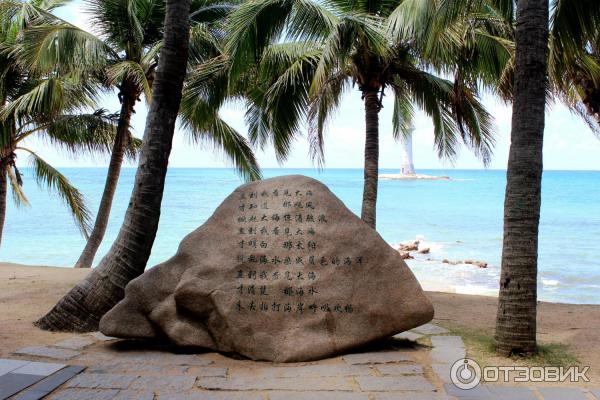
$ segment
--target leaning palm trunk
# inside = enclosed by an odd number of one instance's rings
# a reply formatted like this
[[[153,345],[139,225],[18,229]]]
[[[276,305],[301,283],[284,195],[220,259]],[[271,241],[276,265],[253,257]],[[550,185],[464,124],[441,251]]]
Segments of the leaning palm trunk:
[[[186,69],[189,37],[189,20],[190,0],[167,0],[164,41],[159,60],[153,94],[153,99],[147,119],[143,142],[133,191],[123,224],[119,233],[109,252],[92,272],[57,303],[49,313],[36,322],[37,327],[48,330],[87,331],[97,330],[100,318],[124,296],[124,289],[128,282],[143,273],[156,235],[167,168]]]
[[[380,104],[377,90],[367,90],[363,92],[365,108],[366,133],[365,146],[364,183],[361,219],[375,230],[376,224],[376,211],[378,180],[379,136],[378,127],[378,116],[380,109]]]
[[[548,24],[549,9],[547,0],[522,0],[518,2],[516,32],[516,58],[511,142],[507,172],[507,181],[504,210],[504,233],[499,300],[496,328],[497,352],[503,355],[517,354],[530,355],[536,351],[537,258],[539,221],[541,201],[542,153],[547,72]]]
[[[93,229],[87,241],[86,245],[74,268],[91,268],[96,253],[104,237],[107,227],[112,205],[112,203],[118,182],[126,148],[130,140],[130,135],[129,130],[131,117],[133,113],[136,100],[138,95],[135,91],[133,83],[125,81],[122,86],[124,88],[123,93],[123,99],[117,128],[117,132],[113,146],[104,189]]]
[[[7,186],[7,174],[5,162],[2,160],[0,160],[0,246],[2,242],[2,237],[5,220],[6,210]]]

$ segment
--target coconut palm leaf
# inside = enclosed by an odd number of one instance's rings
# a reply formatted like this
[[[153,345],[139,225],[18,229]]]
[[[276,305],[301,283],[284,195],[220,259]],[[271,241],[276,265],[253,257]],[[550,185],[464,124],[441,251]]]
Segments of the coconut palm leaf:
[[[191,135],[191,139],[197,143],[211,143],[215,150],[222,150],[232,163],[240,175],[247,180],[256,180],[261,179],[261,175],[259,166],[252,150],[244,137],[224,121],[220,117],[213,107],[199,99],[193,100],[188,97],[181,105],[180,118],[183,126]]]
[[[31,150],[23,147],[19,147],[16,149],[25,151],[30,154],[30,161],[32,165],[36,179],[39,185],[47,186],[49,190],[54,191],[61,197],[68,207],[78,227],[83,235],[87,238],[91,223],[91,215],[85,204],[83,196],[68,180],[67,178]]]
[[[14,202],[17,207],[25,206],[29,206],[29,202],[25,194],[22,189],[23,184],[21,176],[16,166],[11,167],[7,168],[7,172],[12,191],[12,195]]]
[[[134,84],[138,90],[144,94],[147,102],[150,103],[152,96],[152,90],[147,78],[146,72],[141,64],[133,61],[121,61],[110,66],[106,71],[107,79],[107,83],[112,86],[112,85],[117,86],[126,79]]]

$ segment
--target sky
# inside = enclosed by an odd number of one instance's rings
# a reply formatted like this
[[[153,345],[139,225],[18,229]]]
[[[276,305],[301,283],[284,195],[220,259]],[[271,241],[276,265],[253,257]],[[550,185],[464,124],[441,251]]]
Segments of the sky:
[[[600,141],[583,121],[558,102],[547,107],[544,147],[544,168],[550,170],[600,170]],[[353,89],[345,98],[338,112],[329,125],[325,135],[325,168],[362,168],[364,145],[364,111],[359,90]],[[428,117],[419,111],[414,121],[413,156],[416,169],[479,169],[485,166],[463,145],[455,161],[439,160],[433,145],[433,126]],[[221,154],[213,150],[212,146],[192,144],[186,132],[178,127],[175,137],[169,163],[170,167],[202,167],[219,168],[230,167],[231,163]],[[490,169],[506,169],[510,142],[511,107],[490,95],[484,95],[482,101],[495,120],[496,130],[496,143]],[[386,97],[380,116],[380,169],[399,169],[401,164],[401,145],[392,138],[392,108],[391,97]],[[32,139],[26,144],[55,167],[102,167],[108,165],[108,157],[90,156],[74,158],[69,154],[52,147],[43,141]],[[310,168],[315,166],[309,155],[309,147],[304,128],[303,136],[298,138],[289,157],[284,163],[279,165],[271,148],[255,151],[262,168]],[[86,30],[92,30],[81,2],[76,1],[56,11],[62,18]],[[230,104],[221,111],[222,117],[238,131],[245,133],[243,104]],[[133,133],[141,138],[143,134],[147,109],[143,102],[138,102],[132,122]],[[99,106],[116,113],[120,108],[116,93],[108,93],[99,101]]]

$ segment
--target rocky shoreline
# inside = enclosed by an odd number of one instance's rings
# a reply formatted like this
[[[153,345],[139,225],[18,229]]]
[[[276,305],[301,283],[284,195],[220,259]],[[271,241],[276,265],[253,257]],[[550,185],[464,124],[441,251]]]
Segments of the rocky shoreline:
[[[420,240],[416,240],[412,241],[406,242],[401,242],[396,249],[400,255],[403,260],[410,259],[414,259],[414,256],[410,253],[425,254],[429,254],[431,250],[430,247],[423,247]],[[455,265],[464,264],[471,265],[475,266],[479,268],[487,268],[488,263],[484,261],[468,259],[462,260],[455,260],[457,261],[449,260],[445,258],[439,261],[444,264]],[[434,261],[434,259],[428,258],[427,261]]]

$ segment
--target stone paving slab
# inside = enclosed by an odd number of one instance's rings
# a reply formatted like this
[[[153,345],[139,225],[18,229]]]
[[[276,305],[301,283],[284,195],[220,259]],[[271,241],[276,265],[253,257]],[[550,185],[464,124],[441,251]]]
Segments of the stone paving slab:
[[[126,351],[118,354],[118,361],[127,362],[157,364],[182,365],[193,366],[208,366],[215,363],[214,361],[206,358],[201,354],[199,355],[193,354],[175,354],[166,352],[150,351],[132,351],[130,352]]]
[[[411,329],[414,331],[427,335],[433,335],[446,334],[450,332],[446,329],[441,327],[430,323]]]
[[[288,366],[259,367],[248,369],[242,369],[231,371],[236,376],[250,376],[260,378],[285,378],[308,377],[324,377],[347,376],[373,375],[373,368],[369,365],[354,365],[336,364],[332,365],[322,364],[314,365]]]
[[[600,400],[600,388],[594,388],[596,389],[592,389],[591,388],[590,393],[594,396],[599,400]]]
[[[407,375],[422,374],[423,370],[422,366],[418,364],[381,364],[376,366],[376,369],[383,375]]]
[[[295,392],[278,391],[276,392],[268,392],[268,396],[269,400],[316,400],[314,399],[323,400],[369,400],[369,393],[330,392],[317,392],[313,391]]]
[[[536,389],[543,395],[544,400],[588,400],[588,398],[582,390],[575,388],[548,387]]]
[[[342,357],[345,362],[349,364],[355,365],[366,364],[379,364],[400,362],[413,361],[411,357],[404,353],[399,351],[381,351],[379,352],[371,352],[365,353],[347,354]]]
[[[134,371],[139,374],[149,374],[172,375],[183,375],[191,368],[187,366],[173,365],[175,366],[160,364],[136,363],[130,362],[113,362],[109,363],[105,363],[89,366],[86,372],[95,373],[126,373]]]
[[[416,341],[421,338],[425,336],[424,335],[420,333],[412,331],[407,331],[400,333],[393,336],[394,339],[399,339],[403,340]]]
[[[397,392],[393,393],[377,393],[373,395],[373,400],[454,400],[454,398],[445,394],[430,392],[432,393],[408,393]]]
[[[433,347],[430,356],[434,363],[445,364],[452,364],[456,361],[465,358],[466,354],[464,344],[460,336],[431,336],[431,342]]]
[[[451,370],[451,364],[447,363],[437,363],[435,364],[431,364],[431,367],[434,372],[442,382],[447,383],[452,383],[450,374]]]
[[[14,370],[13,373],[37,375],[47,376],[52,374],[60,370],[67,365],[62,364],[50,363],[34,362],[30,362],[25,365]]]
[[[485,385],[491,393],[492,398],[497,399],[524,400],[537,400],[537,397],[533,391],[529,388],[522,386],[515,387],[507,386]]]
[[[93,336],[96,339],[100,341],[108,341],[119,340],[118,338],[105,335],[98,331],[99,332],[94,332],[89,335]]]
[[[8,398],[39,381],[44,378],[44,376],[38,375],[25,374],[21,374],[10,372],[1,376],[0,377],[0,399],[4,400]]]
[[[111,400],[154,400],[155,396],[155,393],[148,391],[120,390]]]
[[[50,396],[50,400],[112,400],[117,395],[119,391],[115,389],[104,390],[96,389],[66,389],[53,394]]]
[[[501,400],[499,399],[494,399],[487,385],[479,385],[474,388],[468,390],[464,390],[459,388],[452,384],[444,384],[444,388],[447,394],[461,400]]]
[[[260,393],[254,392],[246,392],[248,391],[240,392],[230,391],[226,392],[205,391],[201,392],[194,392],[182,393],[159,395],[158,400],[264,400],[264,397]],[[322,394],[326,392],[318,392]]]
[[[68,349],[64,349],[51,347],[39,346],[33,346],[20,349],[13,353],[19,355],[42,357],[60,360],[69,360],[79,355],[81,353],[74,350]]]
[[[67,382],[66,387],[71,388],[106,389],[126,389],[139,377],[132,375],[109,374],[87,373],[83,373],[78,375],[68,382]]]
[[[92,338],[84,336],[77,336],[64,340],[63,340],[53,345],[56,347],[74,350],[82,350],[87,347],[95,343],[95,342]]]
[[[196,376],[183,376],[153,377],[143,376],[145,377],[140,377],[134,380],[128,388],[132,390],[149,390],[155,392],[163,392],[168,393],[183,392],[192,389],[196,381]]]
[[[198,386],[210,390],[276,390],[303,391],[309,389],[315,391],[351,391],[353,390],[347,379],[339,377],[319,378],[302,377],[296,378],[257,378],[233,376],[227,379],[225,378],[198,378]]]
[[[16,360],[12,359],[0,359],[0,375],[3,375],[23,366],[29,363],[29,361]]]
[[[398,377],[394,376],[376,377],[368,376],[370,377],[361,376],[356,378],[361,390],[366,391],[380,392],[383,391],[434,391],[435,387],[427,380],[422,376],[406,376]]]
[[[13,400],[37,400],[44,397],[71,378],[82,371],[85,367],[77,366],[68,366],[36,383],[14,397]]]

